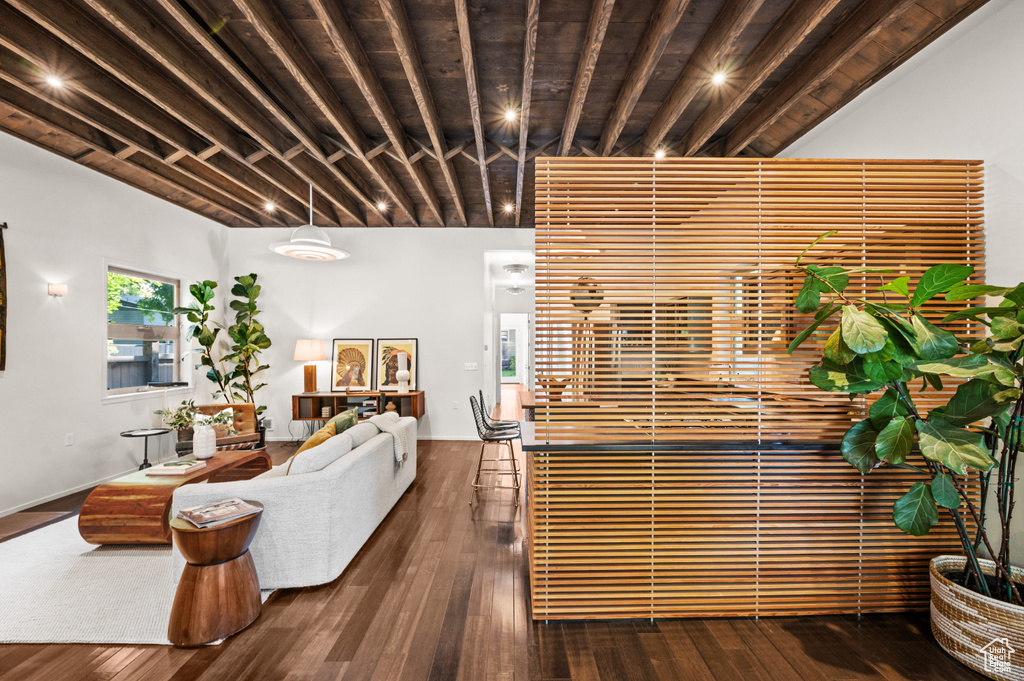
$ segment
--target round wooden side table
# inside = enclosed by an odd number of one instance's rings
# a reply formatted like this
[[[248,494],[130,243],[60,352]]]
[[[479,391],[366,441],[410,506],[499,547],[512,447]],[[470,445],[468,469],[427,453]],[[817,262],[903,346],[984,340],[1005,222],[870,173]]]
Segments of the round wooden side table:
[[[242,630],[260,615],[261,601],[258,576],[248,547],[258,528],[263,507],[259,502],[248,501],[261,509],[257,513],[208,528],[198,528],[179,517],[169,521],[174,542],[187,562],[178,585],[172,608],[168,630],[168,641],[177,646],[194,647],[225,638]]]

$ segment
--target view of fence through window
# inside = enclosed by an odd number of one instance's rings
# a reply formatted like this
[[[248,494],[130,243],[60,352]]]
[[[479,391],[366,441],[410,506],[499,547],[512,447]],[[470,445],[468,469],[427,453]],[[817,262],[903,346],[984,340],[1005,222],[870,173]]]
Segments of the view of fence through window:
[[[107,374],[106,385],[108,393],[133,392],[150,384],[179,380],[178,362],[179,330],[172,310],[177,305],[179,281],[112,267],[108,269],[107,333]]]

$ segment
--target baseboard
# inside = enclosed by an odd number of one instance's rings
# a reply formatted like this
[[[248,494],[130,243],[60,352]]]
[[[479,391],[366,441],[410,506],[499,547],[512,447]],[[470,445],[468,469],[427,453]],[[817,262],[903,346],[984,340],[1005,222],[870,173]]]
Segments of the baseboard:
[[[103,484],[138,470],[137,466],[119,473],[88,483],[84,484],[56,493],[46,496],[24,504],[0,511],[0,517],[4,517],[33,507],[51,501]]]

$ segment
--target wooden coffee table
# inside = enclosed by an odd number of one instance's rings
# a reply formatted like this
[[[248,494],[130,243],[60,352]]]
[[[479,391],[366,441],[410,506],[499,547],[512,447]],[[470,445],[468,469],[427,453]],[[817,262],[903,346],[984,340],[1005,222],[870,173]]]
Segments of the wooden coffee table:
[[[259,502],[248,501],[262,510],[258,513],[207,528],[199,528],[180,518],[173,518],[170,523],[176,545],[187,562],[179,582],[172,608],[168,629],[168,640],[174,645],[187,647],[198,646],[233,635],[251,624],[260,615],[261,603],[258,575],[248,547],[258,528],[263,508]]]
[[[271,468],[271,460],[265,449],[221,451],[206,461],[205,467],[189,475],[179,476],[147,476],[144,471],[136,472],[97,487],[84,501],[79,517],[79,532],[86,541],[93,544],[171,544],[170,515],[173,491],[183,485],[205,481],[216,482],[249,479]]]

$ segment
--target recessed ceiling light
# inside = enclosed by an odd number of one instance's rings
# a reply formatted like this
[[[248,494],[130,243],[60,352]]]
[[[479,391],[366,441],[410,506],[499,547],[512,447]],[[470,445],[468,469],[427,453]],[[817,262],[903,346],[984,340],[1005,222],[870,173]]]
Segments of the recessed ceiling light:
[[[517,113],[515,109],[506,109],[504,116],[506,121],[510,122],[515,121],[517,117]]]
[[[655,151],[654,155],[656,159],[664,159],[666,155],[666,153],[664,149],[659,148]]]
[[[711,82],[715,85],[721,85],[725,83],[727,77],[725,71],[717,71],[712,75]]]
[[[505,203],[504,208],[504,212],[507,213],[512,213],[514,209],[514,207],[512,203]]]
[[[385,212],[388,208],[388,203],[382,200],[377,203],[377,210],[380,212]]]
[[[55,88],[62,88],[64,85],[64,81],[59,77],[55,75],[51,74],[47,75],[45,79],[47,84]]]
[[[265,210],[269,212],[274,212],[276,209],[276,205],[272,202],[267,201],[265,205]]]

